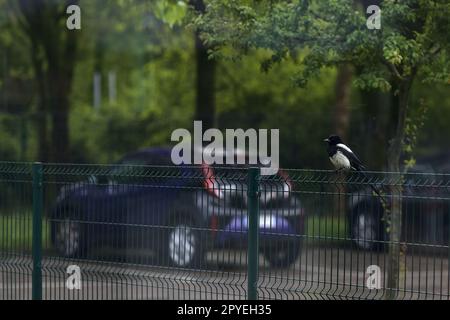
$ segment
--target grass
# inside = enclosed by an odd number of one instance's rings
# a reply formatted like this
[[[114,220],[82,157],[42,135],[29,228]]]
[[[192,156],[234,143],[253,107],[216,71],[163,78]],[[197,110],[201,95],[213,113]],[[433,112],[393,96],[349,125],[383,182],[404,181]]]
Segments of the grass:
[[[15,212],[0,212],[0,250],[5,251],[13,251],[30,252],[32,247],[32,215],[31,211],[27,209],[19,210],[16,209]],[[50,225],[47,219],[43,217],[42,230],[42,246],[45,250],[50,244]]]
[[[317,245],[328,245],[331,243],[334,245],[343,244],[347,243],[346,239],[348,238],[348,225],[346,217],[342,217],[320,216],[309,216],[306,220],[305,230],[307,239],[313,242]]]
[[[5,251],[14,250],[12,251],[30,252],[32,247],[32,216],[31,209],[16,209],[12,212],[0,211],[0,250]],[[348,237],[348,232],[347,221],[345,217],[319,216],[309,216],[306,220],[305,232],[307,240],[315,245],[341,245],[345,244]],[[50,246],[50,224],[44,216],[42,227],[42,247],[47,250]]]

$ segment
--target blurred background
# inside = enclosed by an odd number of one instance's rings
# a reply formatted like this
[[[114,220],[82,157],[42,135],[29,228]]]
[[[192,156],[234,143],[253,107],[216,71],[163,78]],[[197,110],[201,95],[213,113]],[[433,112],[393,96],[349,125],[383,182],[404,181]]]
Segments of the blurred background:
[[[177,128],[192,129],[194,120],[203,120],[204,127],[231,128],[280,128],[280,161],[282,167],[299,168],[331,169],[322,140],[331,133],[338,133],[351,145],[371,170],[386,168],[386,153],[396,122],[392,93],[360,90],[353,85],[355,70],[347,66],[325,69],[303,89],[295,86],[292,77],[298,69],[296,58],[275,65],[267,72],[262,71],[261,62],[271,56],[266,50],[253,50],[238,60],[208,60],[208,52],[191,23],[196,16],[191,12],[204,10],[204,1],[192,1],[193,8],[181,1],[97,0],[63,1],[52,0],[20,1],[0,0],[0,160],[87,163],[112,163],[127,153],[143,147],[170,145],[170,133]],[[448,84],[425,84],[415,80],[412,92],[411,113],[423,113],[421,105],[427,108],[415,151],[418,161],[448,163],[450,159],[450,92]],[[65,10],[69,3],[77,3],[81,9],[81,30],[68,31],[65,25],[68,15]],[[299,49],[298,58],[304,54]]]

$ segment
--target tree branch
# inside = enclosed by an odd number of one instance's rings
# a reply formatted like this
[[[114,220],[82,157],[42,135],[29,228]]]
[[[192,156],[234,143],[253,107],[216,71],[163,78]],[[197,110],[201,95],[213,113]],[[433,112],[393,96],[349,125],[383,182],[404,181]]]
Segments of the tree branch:
[[[399,72],[396,66],[390,62],[384,59],[383,60],[383,64],[386,65],[393,74],[397,79],[397,80],[404,81],[405,79]]]

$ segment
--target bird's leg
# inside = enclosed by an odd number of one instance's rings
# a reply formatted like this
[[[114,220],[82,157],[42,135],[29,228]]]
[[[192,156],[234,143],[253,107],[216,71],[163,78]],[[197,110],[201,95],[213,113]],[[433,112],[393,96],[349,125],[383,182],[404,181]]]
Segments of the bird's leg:
[[[337,174],[343,171],[344,169],[345,168],[340,168],[335,170],[335,174]]]

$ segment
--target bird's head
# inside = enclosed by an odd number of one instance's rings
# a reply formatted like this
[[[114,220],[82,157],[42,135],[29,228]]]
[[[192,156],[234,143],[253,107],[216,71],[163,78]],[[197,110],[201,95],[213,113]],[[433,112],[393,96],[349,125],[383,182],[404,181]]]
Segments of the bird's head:
[[[328,138],[323,140],[323,141],[328,143],[330,145],[336,145],[340,143],[342,143],[342,142],[341,138],[337,135],[330,135]]]

